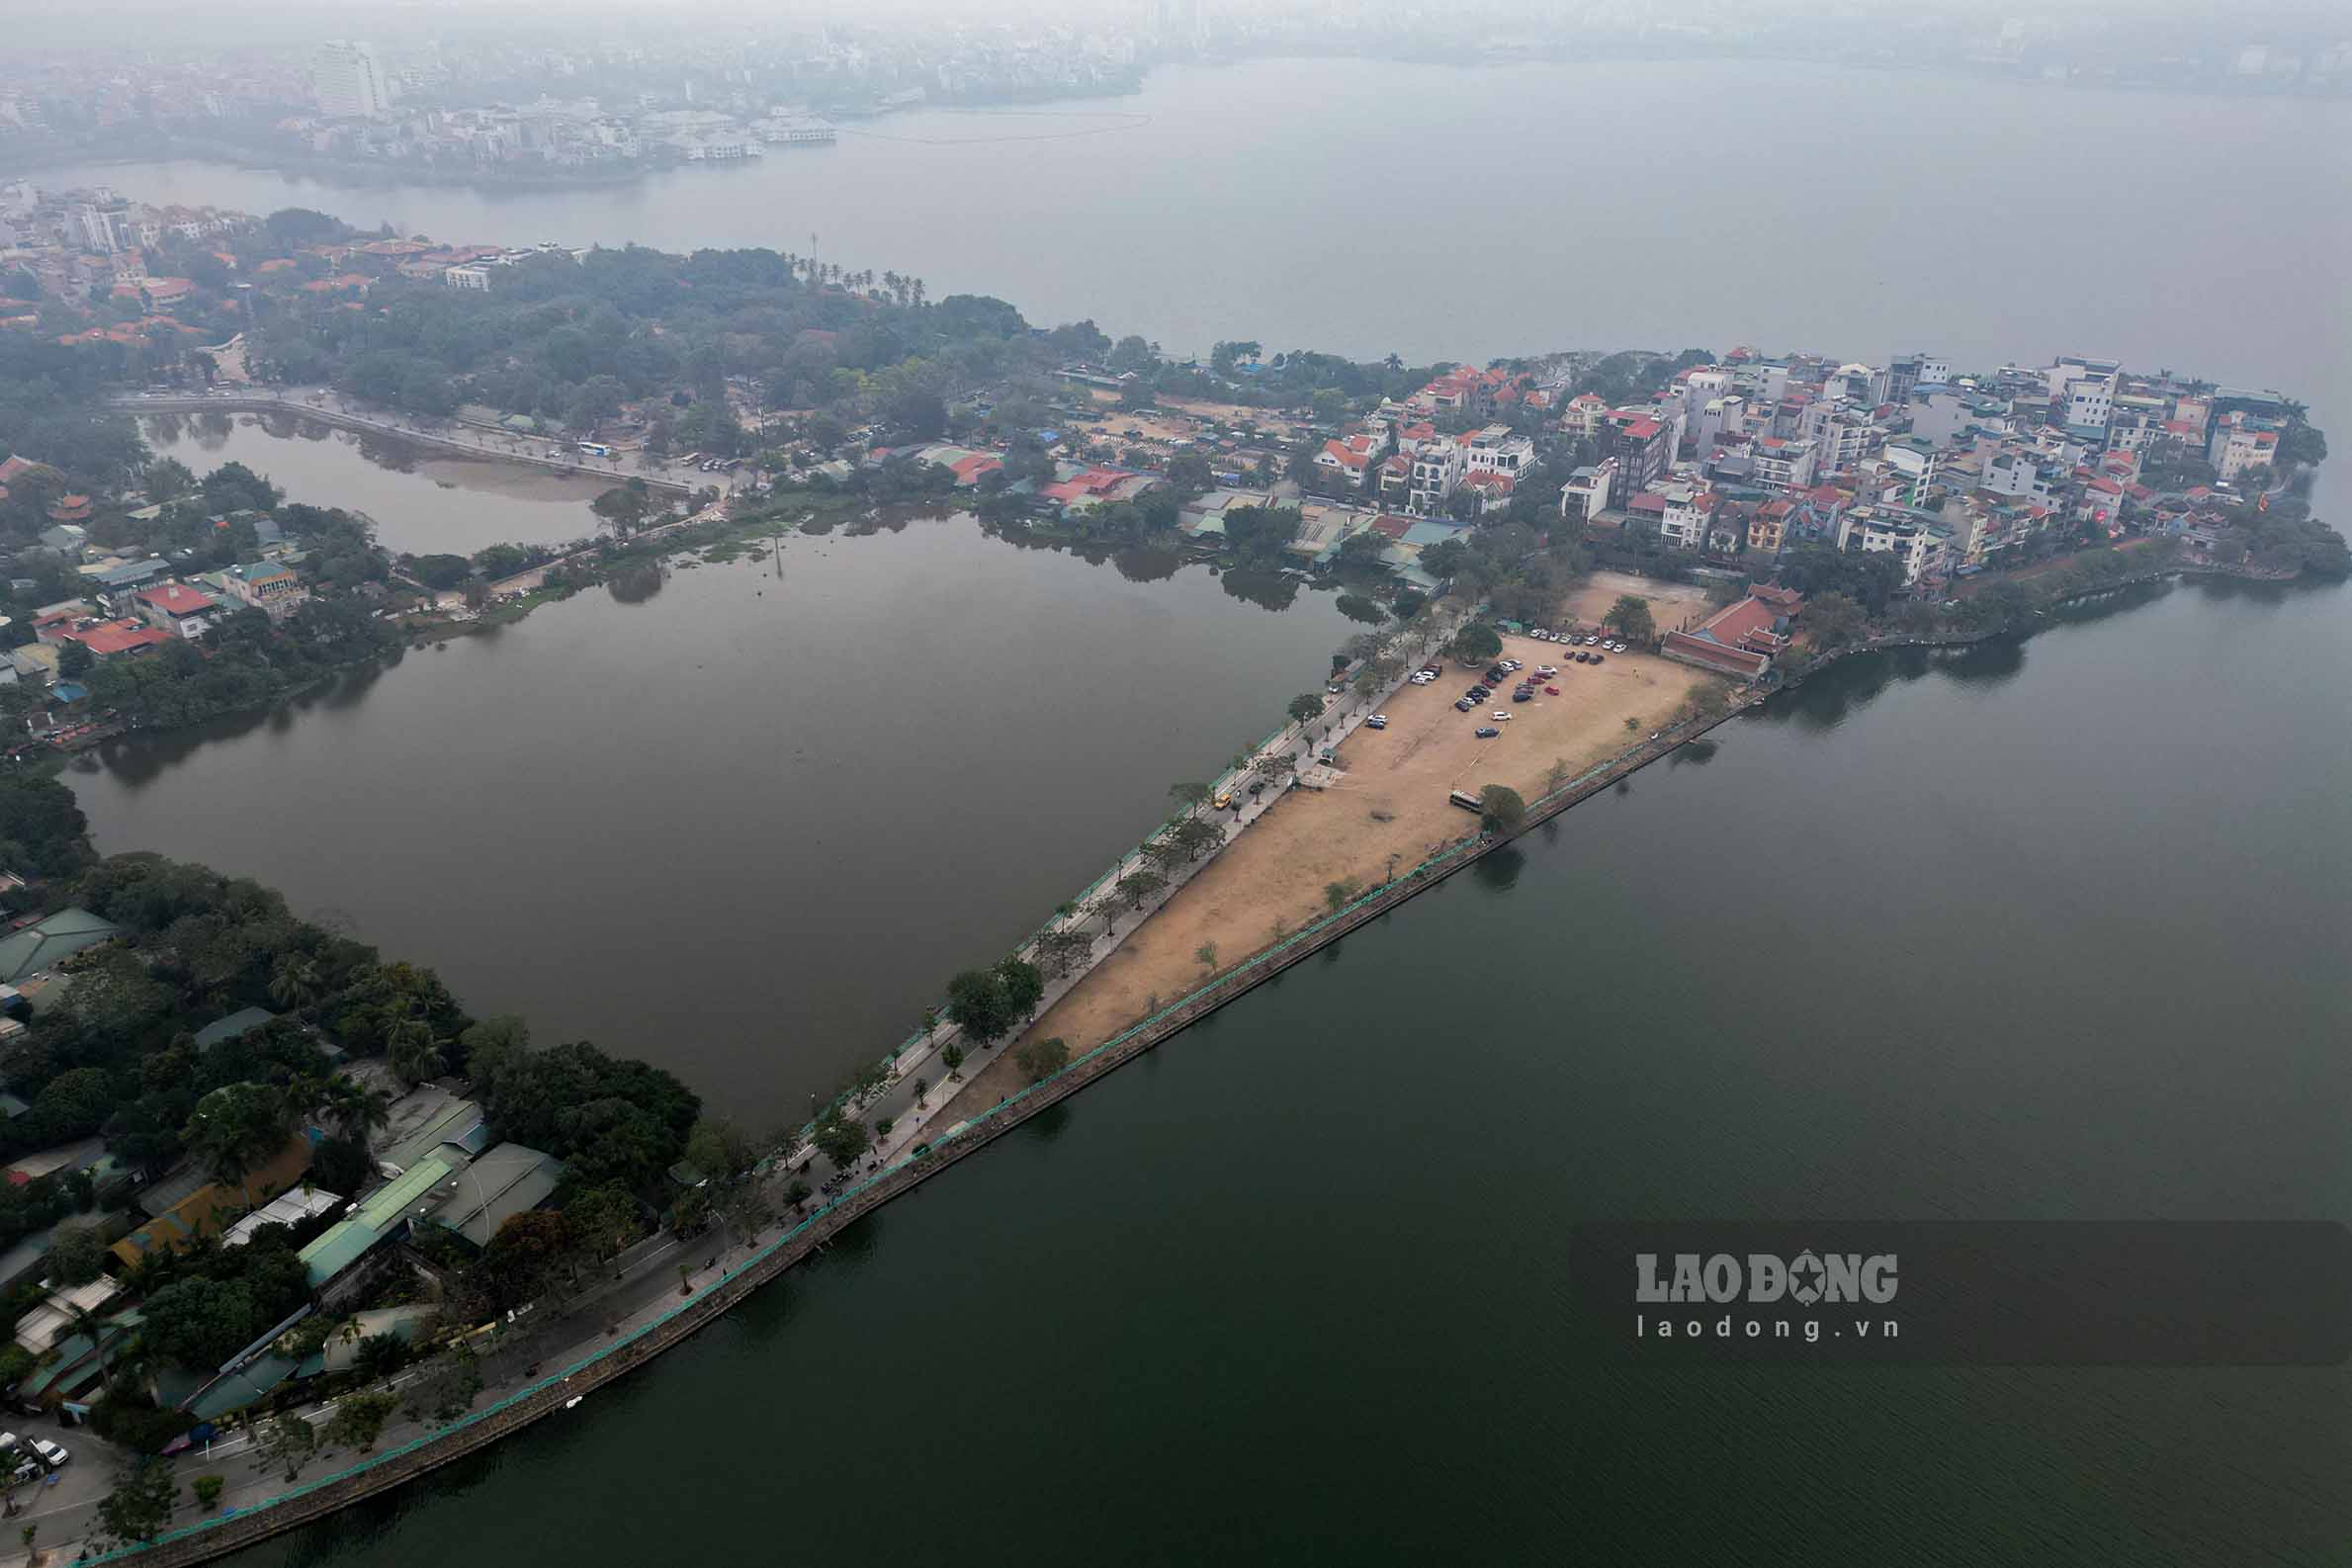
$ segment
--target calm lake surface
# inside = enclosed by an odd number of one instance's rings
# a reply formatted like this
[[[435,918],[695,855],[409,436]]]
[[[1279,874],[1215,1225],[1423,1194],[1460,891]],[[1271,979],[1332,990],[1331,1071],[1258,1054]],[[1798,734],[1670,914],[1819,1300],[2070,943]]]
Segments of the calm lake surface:
[[[2150,1563],[2342,1562],[2352,1524],[2352,1379],[2342,1370],[1632,1370],[1587,1365],[1565,1348],[1567,1228],[1581,1217],[2278,1218],[2350,1213],[2344,958],[2352,827],[2340,694],[2352,680],[2344,590],[2272,595],[2186,587],[2006,648],[1852,663],[1724,732],[1710,762],[1654,768],[1297,970],[881,1216],[650,1371],[427,1485],[249,1555],[283,1565],[529,1561],[769,1560],[786,1534],[796,1554],[999,1562]]]
[[[822,1262],[576,1414],[251,1560],[304,1564],[948,1555],[1020,1562],[2342,1563],[2352,1534],[2352,1380],[2342,1371],[1604,1371],[1564,1350],[1566,1231],[1579,1218],[2350,1218],[2352,591],[2189,587],[2112,599],[2022,645],[1850,663],[1409,906],[855,1232]],[[1416,357],[1632,344],[1939,350],[1965,363],[2103,352],[2304,394],[2322,427],[2352,403],[2339,258],[2352,238],[2352,108],[2075,93],[1940,78],[1721,65],[1478,71],[1270,64],[1153,77],[1138,130],[1049,141],[984,140],[1052,122],[903,116],[836,149],[613,190],[517,195],[341,185],[185,164],[43,173],[153,199],[319,208],[449,237],[820,247],[828,256],[1199,349],[1218,336]],[[105,849],[149,846],[261,876],[446,973],[477,1010],[525,1009],[547,1038],[582,1034],[673,1065],[716,1104],[775,1111],[889,1039],[953,967],[999,951],[1155,818],[1166,782],[1199,775],[1260,730],[1345,629],[1320,599],[1268,616],[1195,572],[1141,585],[939,523],[788,550],[781,586],[752,566],[683,572],[644,605],[586,597],[241,734],[135,747],[77,782]],[[1384,195],[1468,187],[1493,171],[1476,229],[1370,220]],[[2052,148],[2161,147],[2110,183],[2049,178]]]
[[[138,421],[151,449],[182,462],[200,476],[233,460],[272,479],[291,500],[363,512],[375,521],[378,540],[394,553],[471,555],[491,543],[560,544],[595,535],[600,524],[587,505],[608,484],[517,465],[436,456],[425,450],[292,415],[206,413],[149,415]]]
[[[647,602],[622,604],[601,588],[279,713],[134,740],[107,751],[102,771],[70,773],[105,848],[150,847],[263,879],[307,913],[339,911],[385,951],[432,963],[478,1013],[521,1012],[547,1040],[584,1038],[675,1069],[715,1106],[763,1127],[779,1122],[909,1033],[955,970],[999,957],[1158,824],[1173,782],[1207,775],[1280,723],[1289,696],[1321,686],[1331,651],[1353,629],[1325,594],[1303,593],[1281,614],[1230,595],[1219,578],[1157,554],[1102,565],[1001,543],[959,516],[859,537],[793,538],[779,560],[683,569]]]

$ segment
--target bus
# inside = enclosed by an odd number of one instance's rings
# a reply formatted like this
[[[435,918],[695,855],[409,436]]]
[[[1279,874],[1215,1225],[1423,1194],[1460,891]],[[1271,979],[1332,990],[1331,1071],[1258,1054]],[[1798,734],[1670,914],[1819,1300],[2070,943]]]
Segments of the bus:
[[[604,444],[582,440],[577,443],[578,450],[585,455],[600,458],[610,458],[611,448]]]

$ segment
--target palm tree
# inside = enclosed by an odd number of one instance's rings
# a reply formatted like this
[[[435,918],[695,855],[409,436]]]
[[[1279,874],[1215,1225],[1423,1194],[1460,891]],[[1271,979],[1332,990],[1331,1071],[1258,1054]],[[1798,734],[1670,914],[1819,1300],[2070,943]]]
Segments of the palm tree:
[[[346,1140],[364,1143],[369,1132],[383,1128],[389,1123],[388,1098],[382,1091],[366,1088],[346,1075],[337,1075],[324,1086],[323,1106],[324,1116]]]
[[[281,958],[269,983],[268,992],[270,999],[284,1010],[299,1011],[317,999],[323,988],[320,974],[314,961],[306,957],[289,954]]]
[[[448,1042],[437,1038],[429,1020],[411,1011],[397,1020],[388,1030],[389,1059],[393,1071],[411,1086],[426,1082],[444,1070],[442,1051]]]
[[[85,1308],[69,1300],[64,1300],[63,1304],[77,1334],[89,1339],[95,1349],[99,1381],[102,1387],[106,1378],[108,1342],[105,1327]]]

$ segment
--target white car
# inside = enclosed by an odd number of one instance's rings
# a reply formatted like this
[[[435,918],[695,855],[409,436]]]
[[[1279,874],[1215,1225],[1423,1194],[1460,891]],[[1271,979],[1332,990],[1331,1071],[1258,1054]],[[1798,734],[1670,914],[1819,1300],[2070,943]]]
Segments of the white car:
[[[1499,722],[1509,722],[1514,716],[1507,711],[1497,710],[1492,713],[1491,718]]]
[[[70,1452],[60,1444],[46,1439],[36,1438],[31,1440],[30,1446],[50,1469],[59,1468],[70,1460]]]

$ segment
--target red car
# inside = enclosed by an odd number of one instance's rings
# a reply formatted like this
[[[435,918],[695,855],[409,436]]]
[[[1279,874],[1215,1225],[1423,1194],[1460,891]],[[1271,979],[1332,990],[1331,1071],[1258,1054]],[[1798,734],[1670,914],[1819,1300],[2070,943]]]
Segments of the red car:
[[[1559,689],[1555,686],[1546,686],[1544,689],[1546,694],[1556,696],[1560,694]]]

